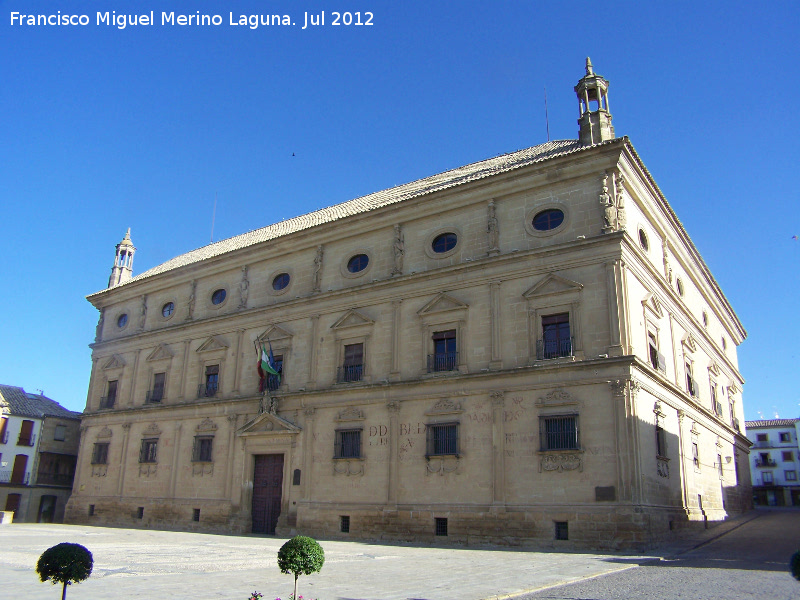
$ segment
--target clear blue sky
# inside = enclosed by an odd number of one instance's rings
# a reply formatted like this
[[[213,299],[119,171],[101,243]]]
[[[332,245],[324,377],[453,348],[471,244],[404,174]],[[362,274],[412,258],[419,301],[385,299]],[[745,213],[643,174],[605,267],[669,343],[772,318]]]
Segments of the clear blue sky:
[[[739,350],[747,419],[800,416],[797,374],[800,243],[798,188],[798,44],[800,3],[446,1],[236,1],[104,0],[31,2],[0,0],[0,275],[5,290],[0,317],[0,382],[40,390],[74,411],[84,408],[97,312],[83,297],[106,287],[116,245],[130,226],[136,247],[135,274],[209,242],[215,192],[218,196],[214,240],[219,240],[296,215],[482,159],[546,141],[543,90],[547,89],[551,138],[576,138],[578,109],[573,90],[588,55],[610,83],[610,103],[617,135],[628,135],[688,231],[750,334]],[[11,12],[58,14],[88,14],[88,26],[11,26]],[[243,27],[229,25],[229,14],[289,13],[296,26]],[[96,12],[155,13],[156,25],[121,28],[96,23]],[[160,12],[221,14],[222,26],[161,26]],[[372,12],[372,26],[332,26],[333,10]],[[326,12],[326,25],[301,30],[305,13]]]

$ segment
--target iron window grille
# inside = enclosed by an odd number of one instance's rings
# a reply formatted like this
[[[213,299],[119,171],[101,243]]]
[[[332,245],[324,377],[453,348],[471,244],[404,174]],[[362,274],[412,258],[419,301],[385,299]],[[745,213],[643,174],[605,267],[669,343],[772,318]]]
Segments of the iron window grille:
[[[208,365],[205,370],[205,383],[198,386],[198,397],[215,397],[219,389],[219,365]]]
[[[193,508],[193,516],[192,520],[195,522],[199,522],[200,520],[200,510],[199,508],[195,508],[194,510]]]
[[[364,361],[364,346],[362,342],[355,344],[348,344],[344,346],[344,358],[342,366],[338,368],[337,382],[354,382],[361,381],[363,377]]]
[[[657,424],[656,427],[656,452],[657,456],[663,458],[667,456],[666,441],[666,433],[662,426]]]
[[[556,450],[580,450],[579,437],[578,415],[572,414],[568,415],[550,415],[540,417],[540,448],[543,451]]]
[[[102,465],[108,464],[108,459],[109,443],[94,443],[91,462],[91,464]]]
[[[432,424],[426,426],[427,446],[426,457],[437,456],[459,455],[459,449],[458,422],[450,423]]]
[[[192,462],[212,462],[213,436],[195,436],[194,440],[192,458]]]
[[[457,369],[458,359],[456,329],[438,332],[434,332],[432,337],[434,352],[432,355],[428,355],[428,372],[436,372],[451,371]]]
[[[556,521],[555,524],[555,540],[569,540],[568,526],[568,522]]]
[[[692,443],[692,453],[694,468],[699,469],[700,467],[699,452],[699,448],[697,443]]]
[[[335,438],[334,458],[361,458],[361,439],[362,429],[350,429],[348,430],[337,430]]]
[[[542,338],[537,341],[537,360],[543,360],[571,356],[573,355],[573,338],[571,337],[569,317],[569,313],[559,313],[561,314],[550,315],[542,317]]]
[[[103,409],[111,408],[115,405],[116,395],[117,395],[118,381],[114,380],[108,382],[107,392],[106,396],[101,398],[100,408]]]
[[[165,379],[165,373],[155,373],[153,380],[153,388],[147,392],[146,403],[159,403],[164,399]]]
[[[158,439],[143,439],[141,443],[139,462],[142,463],[157,463],[157,455]]]
[[[350,533],[350,516],[340,516],[340,532],[345,533]]]
[[[278,375],[270,374],[267,375],[267,389],[270,391],[277,391],[280,387],[281,382],[282,378],[283,356],[278,354],[274,359],[276,370],[278,371]]]
[[[448,536],[448,518],[435,517],[435,536]]]

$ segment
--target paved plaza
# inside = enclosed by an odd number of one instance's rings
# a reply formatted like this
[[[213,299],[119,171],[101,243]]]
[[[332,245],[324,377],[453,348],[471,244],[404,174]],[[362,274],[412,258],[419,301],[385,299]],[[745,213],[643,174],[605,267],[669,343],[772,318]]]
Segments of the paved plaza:
[[[264,594],[264,600],[287,599],[293,588],[293,576],[280,574],[275,556],[286,539],[270,537],[235,536],[78,526],[17,523],[0,527],[0,600],[60,598],[60,586],[39,582],[34,567],[44,549],[64,541],[83,544],[94,554],[95,566],[91,578],[69,589],[67,598],[90,600],[114,598],[135,599],[209,599],[246,600],[255,589]],[[734,529],[759,516],[757,512],[683,539],[648,555],[632,555],[552,552],[501,548],[465,549],[401,544],[389,545],[319,540],[325,551],[325,564],[320,574],[300,577],[299,593],[308,599],[333,600],[479,600],[517,596],[559,584],[632,568],[654,558],[675,555]]]

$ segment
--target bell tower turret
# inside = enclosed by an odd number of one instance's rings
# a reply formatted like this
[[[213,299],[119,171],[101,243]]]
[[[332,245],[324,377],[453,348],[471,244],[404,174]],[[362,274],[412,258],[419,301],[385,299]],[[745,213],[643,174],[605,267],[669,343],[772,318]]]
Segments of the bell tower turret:
[[[580,80],[574,89],[578,97],[580,110],[579,127],[579,140],[582,145],[591,145],[615,138],[614,128],[611,123],[612,117],[609,110],[608,95],[608,81],[601,76],[594,73],[591,61],[587,56],[586,63],[586,75]]]
[[[109,289],[110,288],[125,282],[132,278],[132,269],[133,259],[136,249],[133,245],[130,236],[130,228],[128,228],[126,233],[121,242],[116,245],[116,254],[114,263],[108,285]]]

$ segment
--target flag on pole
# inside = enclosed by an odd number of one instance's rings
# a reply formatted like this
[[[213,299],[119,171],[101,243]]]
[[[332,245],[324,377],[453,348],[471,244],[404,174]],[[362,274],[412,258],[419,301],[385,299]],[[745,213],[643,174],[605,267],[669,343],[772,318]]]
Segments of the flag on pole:
[[[257,365],[260,381],[259,389],[262,393],[267,389],[268,377],[270,375],[277,377],[278,385],[280,385],[280,371],[275,360],[273,351],[271,346],[271,342],[269,342],[269,353],[262,343],[259,358],[258,365]]]

